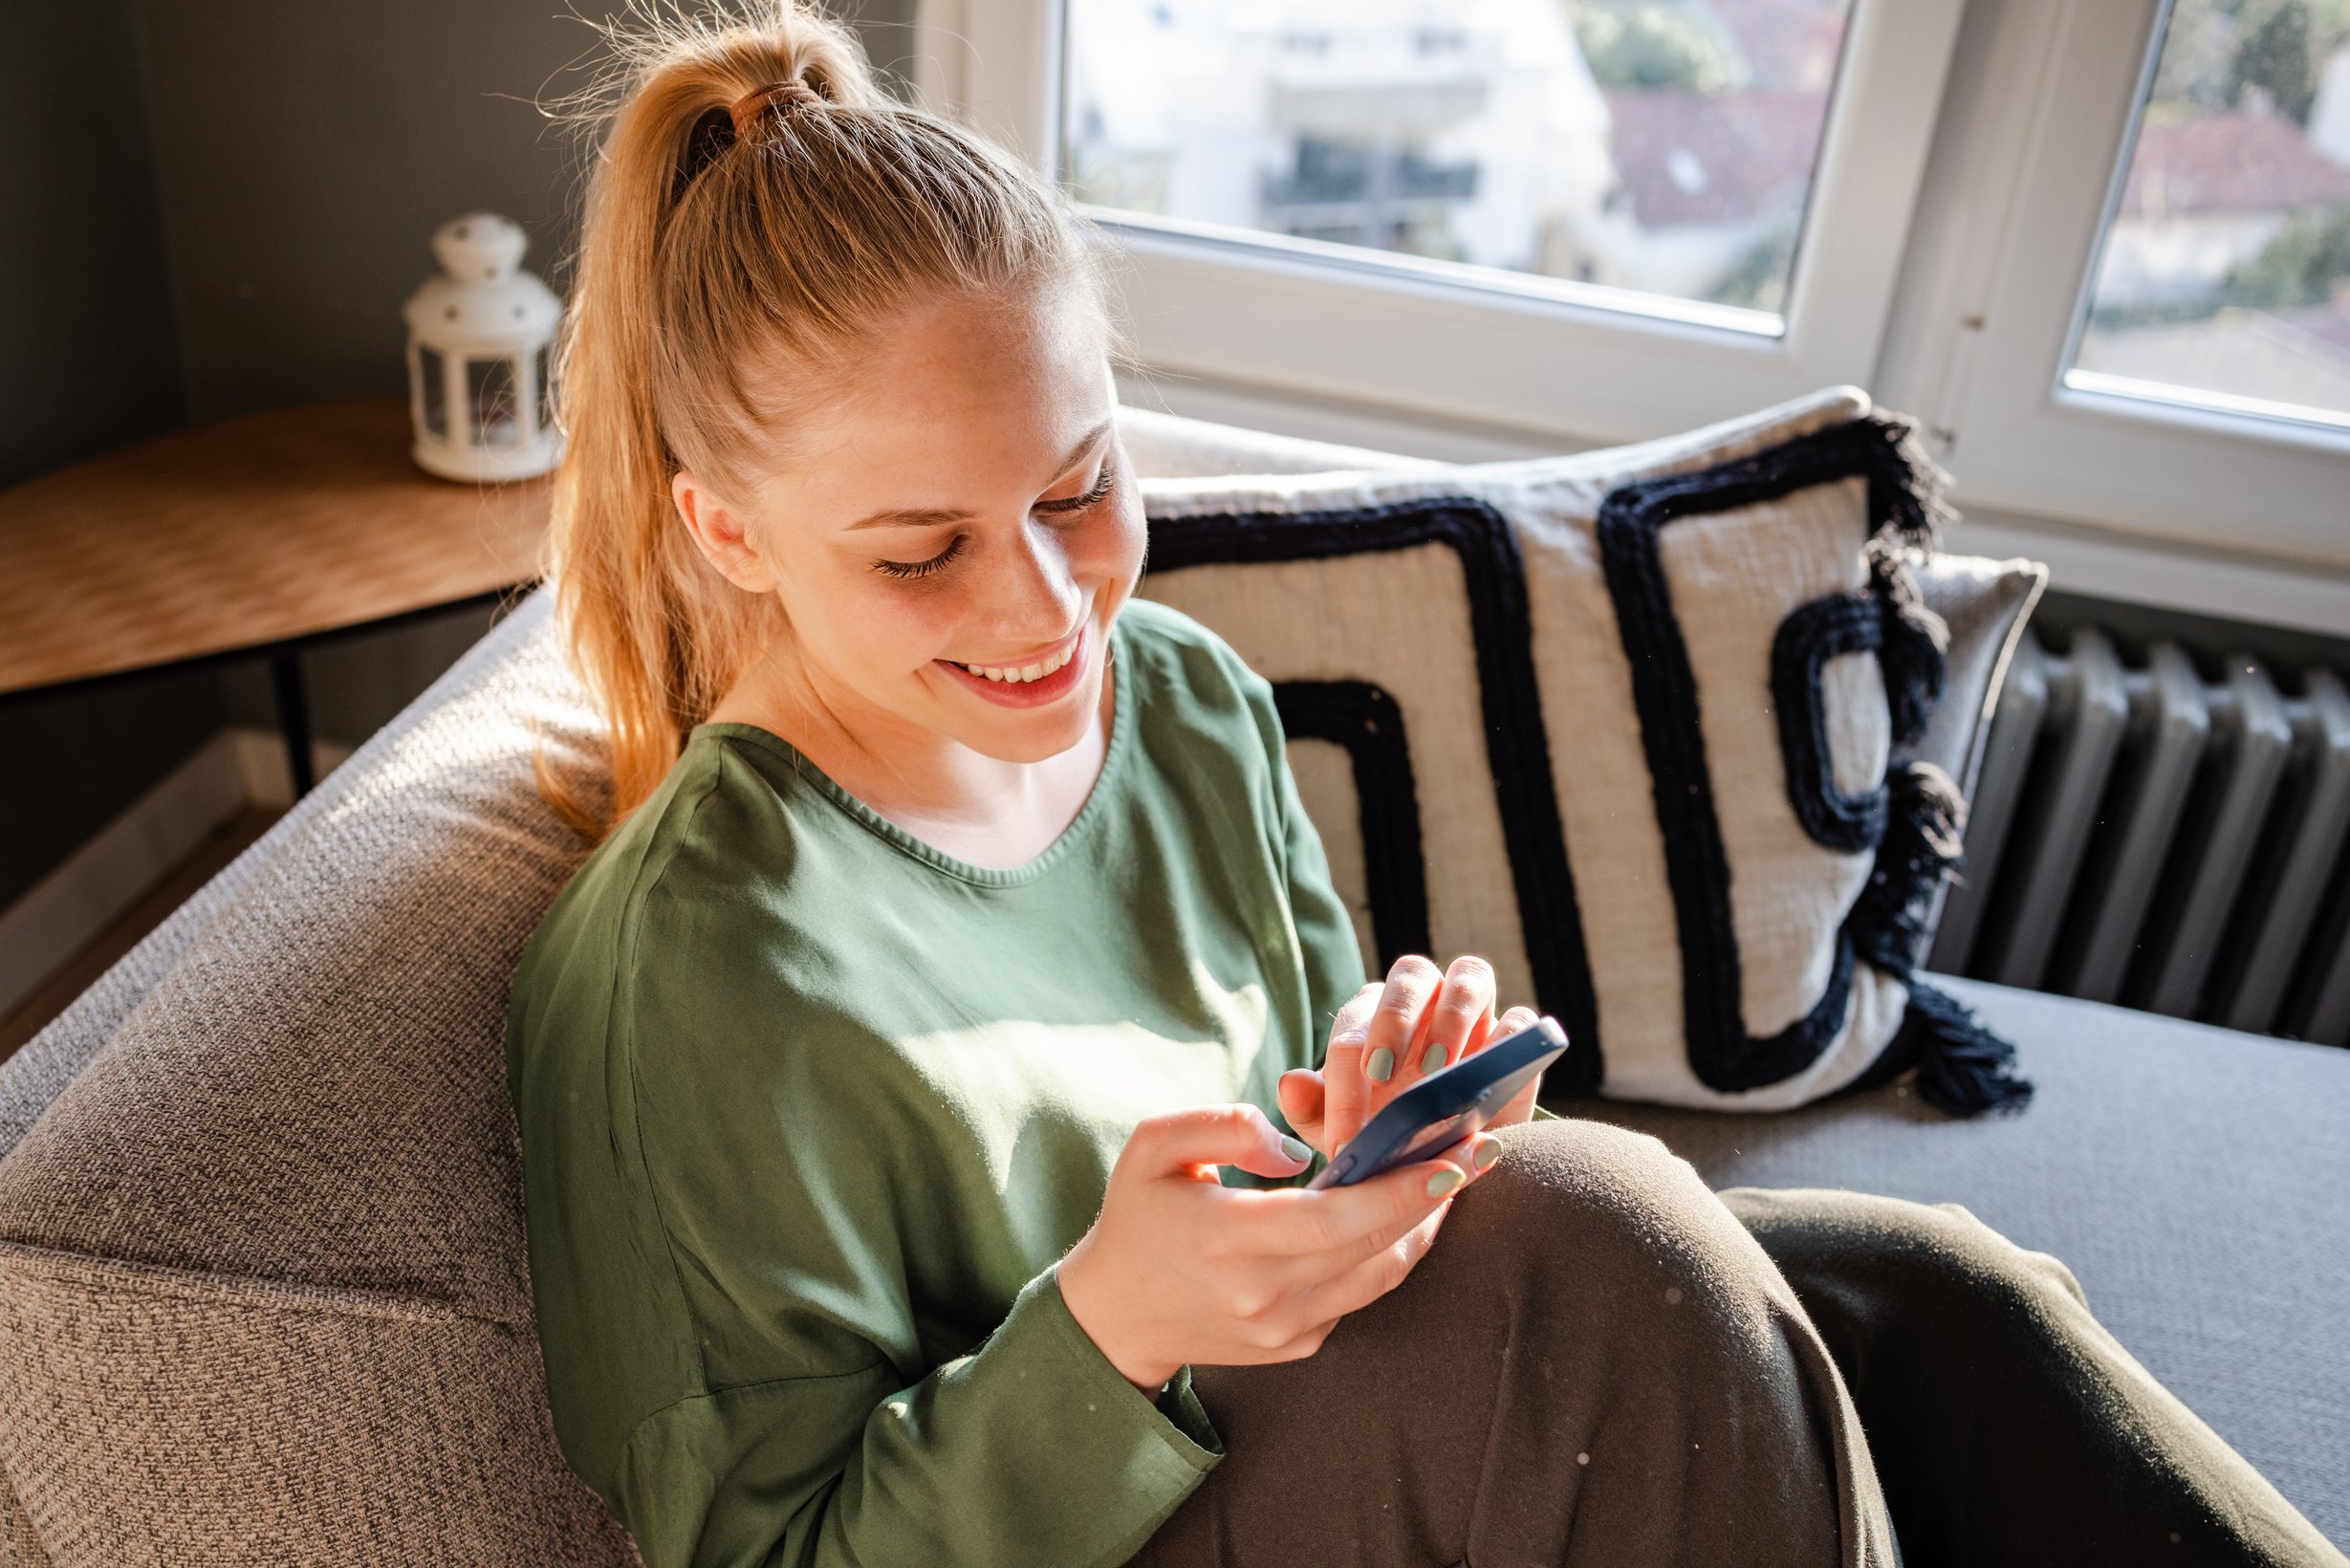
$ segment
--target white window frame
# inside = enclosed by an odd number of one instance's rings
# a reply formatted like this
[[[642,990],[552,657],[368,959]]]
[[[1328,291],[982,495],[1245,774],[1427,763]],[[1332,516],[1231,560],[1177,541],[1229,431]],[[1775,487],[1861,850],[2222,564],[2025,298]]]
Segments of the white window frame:
[[[2345,595],[2336,575],[2350,564],[2350,430],[2162,397],[2125,396],[2064,384],[2087,308],[2099,240],[2120,198],[2142,98],[2156,63],[2169,0],[1976,0],[1998,13],[1991,47],[1959,66],[1980,79],[1958,85],[1931,180],[1947,198],[1920,223],[1919,247],[1898,305],[1913,342],[1896,341],[1879,394],[1924,415],[1941,439],[1962,506],[2076,525],[2122,541],[2264,559],[2274,574],[2318,568],[2338,632]],[[2206,602],[2191,585],[2177,584],[2163,597],[2236,614],[2257,606]],[[2304,599],[2315,582],[2275,587]],[[2068,585],[2095,593],[2095,578]]]
[[[1874,375],[1964,0],[1858,0],[1845,43],[1780,334],[1752,330],[1762,316],[1559,280],[1464,269],[1274,236],[1253,236],[1098,207],[1087,210],[1125,245],[1126,315],[1141,357],[1154,369],[1513,429],[1567,446],[1644,439]],[[919,0],[913,76],[925,102],[990,131],[1049,177],[1057,178],[1062,0]]]

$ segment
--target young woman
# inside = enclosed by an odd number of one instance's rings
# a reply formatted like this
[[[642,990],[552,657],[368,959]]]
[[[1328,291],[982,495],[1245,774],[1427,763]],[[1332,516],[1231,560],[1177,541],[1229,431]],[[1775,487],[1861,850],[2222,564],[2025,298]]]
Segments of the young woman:
[[[2187,1561],[2336,1560],[2278,1497],[2102,1336],[2060,1264],[2013,1248],[1961,1213],[1837,1194],[1711,1194],[1654,1140],[1535,1113],[1531,1089],[1472,1147],[1344,1189],[1305,1191],[1301,1180],[1398,1091],[1529,1021],[1477,958],[1406,958],[1370,984],[1288,771],[1271,688],[1204,626],[1135,596],[1146,531],[1119,444],[1096,251],[1056,199],[971,135],[882,97],[843,28],[789,8],[640,38],[594,182],[564,359],[555,572],[576,660],[610,721],[610,792],[542,780],[598,847],[543,922],[517,974],[509,1028],[533,1286],[557,1436],[654,1564],[998,1565],[1891,1563],[1886,1485],[1912,1561]]]

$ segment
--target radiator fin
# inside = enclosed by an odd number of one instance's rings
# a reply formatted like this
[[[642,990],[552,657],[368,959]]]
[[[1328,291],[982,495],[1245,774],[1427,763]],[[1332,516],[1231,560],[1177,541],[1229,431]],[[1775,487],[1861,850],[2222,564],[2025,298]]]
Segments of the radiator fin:
[[[2250,655],[2230,657],[2217,680],[2207,680],[2181,646],[2159,641],[2130,663],[2103,631],[2084,626],[2058,656],[2029,632],[2019,644],[1994,713],[1968,827],[1966,861],[1946,904],[1929,964],[1935,969],[2335,1044],[2350,1044],[2350,685],[2322,667],[2279,678]]]

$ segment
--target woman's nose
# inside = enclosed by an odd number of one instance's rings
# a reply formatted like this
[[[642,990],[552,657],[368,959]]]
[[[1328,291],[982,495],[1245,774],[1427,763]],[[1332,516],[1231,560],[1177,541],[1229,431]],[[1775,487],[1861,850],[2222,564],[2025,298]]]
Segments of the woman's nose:
[[[1050,525],[1033,520],[1021,529],[1019,547],[1005,555],[1004,579],[993,585],[993,609],[1009,636],[1038,642],[1066,634],[1084,603],[1084,590],[1077,580],[1064,538]]]

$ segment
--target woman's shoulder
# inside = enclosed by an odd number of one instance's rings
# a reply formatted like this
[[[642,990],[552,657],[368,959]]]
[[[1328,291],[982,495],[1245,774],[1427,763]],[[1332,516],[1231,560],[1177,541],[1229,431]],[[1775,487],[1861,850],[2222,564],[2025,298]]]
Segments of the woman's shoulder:
[[[728,897],[757,881],[773,887],[777,869],[788,864],[792,849],[786,817],[772,810],[760,811],[757,796],[772,792],[761,774],[726,743],[724,735],[705,730],[692,734],[660,787],[592,849],[544,914],[525,949],[517,980],[517,994],[591,948],[602,963],[618,962],[620,948],[642,942],[644,926]]]
[[[1234,715],[1271,708],[1271,685],[1251,667],[1218,632],[1180,609],[1161,601],[1135,597],[1121,611],[1121,623],[1126,628],[1128,646],[1142,665],[1143,682],[1153,697],[1210,712]]]

